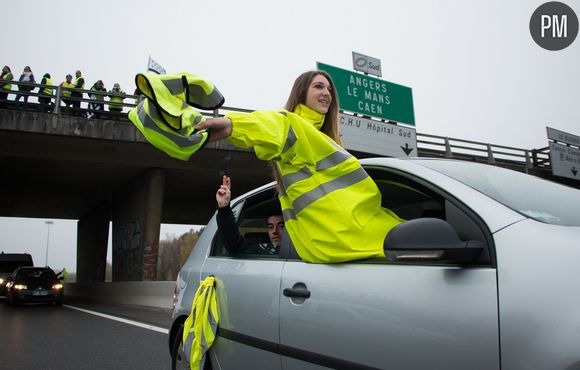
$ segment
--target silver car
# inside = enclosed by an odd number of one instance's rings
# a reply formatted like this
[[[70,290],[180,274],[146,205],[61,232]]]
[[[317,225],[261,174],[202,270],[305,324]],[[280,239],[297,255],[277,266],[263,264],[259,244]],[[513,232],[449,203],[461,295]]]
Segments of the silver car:
[[[478,163],[435,159],[401,159],[379,158],[360,161],[382,191],[384,205],[406,220],[390,232],[385,243],[389,259],[376,259],[335,264],[311,264],[300,260],[288,238],[284,239],[279,255],[229,255],[217,236],[215,216],[209,223],[179,274],[177,281],[170,344],[174,368],[188,368],[189,355],[180,350],[182,325],[191,308],[192,299],[201,279],[214,274],[220,315],[218,336],[207,356],[206,368],[221,369],[447,369],[580,369],[580,234],[580,191],[518,172]],[[241,232],[250,235],[265,233],[265,212],[276,199],[271,183],[236,199],[232,204]]]

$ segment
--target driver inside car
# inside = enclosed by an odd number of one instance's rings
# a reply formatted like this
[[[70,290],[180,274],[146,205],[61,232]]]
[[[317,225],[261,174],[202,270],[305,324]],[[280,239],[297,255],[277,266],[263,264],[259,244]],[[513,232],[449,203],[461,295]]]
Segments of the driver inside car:
[[[218,228],[218,232],[223,245],[230,254],[255,254],[278,255],[282,238],[282,233],[284,229],[284,219],[280,208],[278,207],[270,212],[267,217],[267,226],[269,241],[265,243],[259,241],[251,238],[242,236],[239,230],[233,213],[230,207],[231,193],[231,179],[224,175],[222,180],[222,184],[216,193],[216,199],[218,206],[217,220]]]

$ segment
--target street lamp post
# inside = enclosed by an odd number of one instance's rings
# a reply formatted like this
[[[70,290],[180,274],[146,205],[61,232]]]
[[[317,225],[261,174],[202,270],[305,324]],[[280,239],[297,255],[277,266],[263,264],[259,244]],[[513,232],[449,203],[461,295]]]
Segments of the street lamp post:
[[[45,221],[45,225],[46,223],[48,227],[47,236],[47,242],[45,258],[45,266],[48,266],[48,259],[49,243],[50,231],[50,227],[53,223],[53,221]]]

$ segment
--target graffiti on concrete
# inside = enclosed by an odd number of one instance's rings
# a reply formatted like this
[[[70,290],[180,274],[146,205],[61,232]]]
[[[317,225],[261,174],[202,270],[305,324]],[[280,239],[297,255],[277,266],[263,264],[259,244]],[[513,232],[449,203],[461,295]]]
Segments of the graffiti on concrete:
[[[150,246],[146,245],[144,249],[143,258],[143,280],[157,280],[157,275],[158,253],[159,249],[158,246]]]
[[[140,248],[141,240],[140,219],[138,218],[129,222],[123,226],[113,227],[113,280],[141,280],[141,252]]]
[[[113,244],[116,250],[126,253],[139,249],[141,240],[140,222],[139,218],[136,220],[130,221],[127,225],[117,228],[114,233],[113,238]]]

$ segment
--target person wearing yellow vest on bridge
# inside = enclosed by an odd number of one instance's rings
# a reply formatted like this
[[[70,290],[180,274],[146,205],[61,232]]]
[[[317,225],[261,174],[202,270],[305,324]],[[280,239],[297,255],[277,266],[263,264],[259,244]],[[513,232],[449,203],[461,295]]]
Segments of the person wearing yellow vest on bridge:
[[[74,84],[72,82],[72,75],[68,74],[66,76],[66,80],[60,84],[61,88],[61,99],[67,108],[67,113],[69,107],[72,107],[72,100],[70,99],[72,92],[70,89],[74,88]]]
[[[46,112],[51,110],[51,98],[53,94],[53,89],[48,86],[54,86],[54,85],[51,79],[51,75],[49,73],[45,73],[41,81],[41,85],[45,85],[39,88],[39,95],[38,99],[41,106],[41,110]]]
[[[4,108],[6,106],[6,102],[8,98],[9,93],[7,92],[12,90],[12,84],[5,82],[13,80],[13,76],[11,72],[11,70],[9,66],[4,66],[2,70],[2,72],[0,76],[0,79],[5,80],[0,86],[0,108]]]
[[[202,146],[194,147],[175,142],[171,146],[167,141],[168,135],[153,135],[152,132],[171,132],[188,125],[193,127],[191,137],[197,137],[208,132],[210,141],[225,139],[237,147],[252,148],[259,159],[274,161],[278,179],[279,195],[287,230],[300,257],[305,261],[316,263],[332,263],[384,256],[383,242],[388,232],[403,220],[392,212],[381,207],[381,194],[377,186],[360,165],[357,159],[340,146],[337,94],[330,76],[323,71],[309,71],[298,77],[291,91],[285,110],[273,111],[258,111],[250,113],[231,113],[221,118],[200,119],[192,114],[189,121],[185,116],[184,100],[181,95],[166,92],[181,84],[165,81],[176,76],[166,75],[160,77],[150,76],[148,84],[138,85],[147,98],[144,104],[159,107],[155,119],[139,113],[139,109],[131,112],[129,118],[138,127],[144,127],[143,118],[152,130],[144,134],[151,143],[175,157],[186,160]],[[196,91],[207,93],[212,91],[200,87]]]
[[[114,83],[113,88],[108,92],[112,95],[109,95],[109,103],[108,108],[110,112],[113,112],[118,114],[122,112],[124,106],[120,103],[123,103],[124,97],[125,92],[121,89],[119,83]]]
[[[72,100],[73,115],[81,116],[81,103],[80,99],[82,99],[83,95],[82,91],[76,91],[72,90],[71,96],[75,100]],[[85,81],[81,74],[80,69],[75,72],[76,77],[74,83],[74,88],[80,90],[84,89]]]

